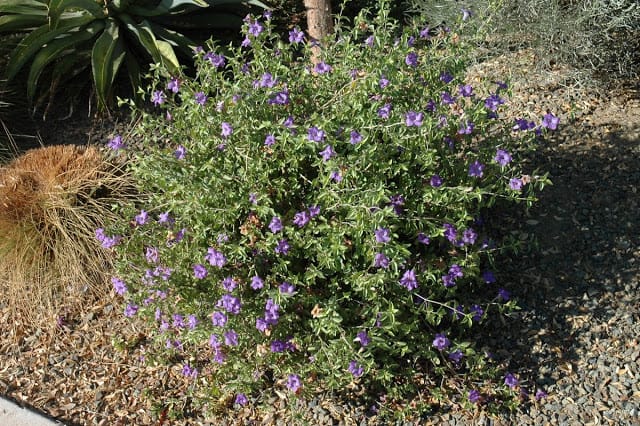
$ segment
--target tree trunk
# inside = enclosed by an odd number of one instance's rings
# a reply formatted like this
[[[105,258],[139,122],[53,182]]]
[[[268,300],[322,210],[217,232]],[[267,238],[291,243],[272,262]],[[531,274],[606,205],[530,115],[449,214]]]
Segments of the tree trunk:
[[[312,47],[312,61],[314,65],[320,62],[320,43],[324,41],[327,36],[333,32],[333,23],[330,0],[304,0],[304,5],[306,9],[308,33],[311,39]]]

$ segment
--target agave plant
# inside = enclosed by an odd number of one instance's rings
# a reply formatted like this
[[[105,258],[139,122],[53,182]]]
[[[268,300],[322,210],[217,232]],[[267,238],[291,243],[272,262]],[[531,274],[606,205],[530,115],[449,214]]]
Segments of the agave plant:
[[[44,93],[51,95],[63,84],[90,67],[99,108],[107,108],[112,104],[114,79],[125,65],[132,87],[139,88],[141,77],[150,63],[161,64],[171,72],[177,72],[181,65],[180,58],[191,58],[193,48],[211,35],[213,31],[240,28],[243,17],[250,6],[267,7],[258,0],[0,0],[0,33],[21,33],[24,37],[11,54],[6,72],[9,80],[15,78],[22,69],[30,63],[27,79],[27,94],[30,100],[34,100],[41,76],[46,75],[50,83]]]

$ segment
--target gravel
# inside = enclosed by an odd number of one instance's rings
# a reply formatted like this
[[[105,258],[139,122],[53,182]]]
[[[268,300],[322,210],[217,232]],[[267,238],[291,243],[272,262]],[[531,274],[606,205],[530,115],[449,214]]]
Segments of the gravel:
[[[527,214],[515,209],[496,212],[496,218],[517,236],[530,243],[520,254],[499,259],[499,283],[513,293],[521,309],[482,336],[481,346],[490,347],[497,361],[508,367],[531,393],[540,388],[549,395],[537,402],[532,396],[525,398],[516,413],[493,416],[481,411],[450,410],[421,420],[418,424],[479,425],[640,425],[640,207],[640,96],[636,87],[612,92],[573,84],[571,70],[559,67],[539,74],[532,65],[537,58],[523,50],[473,69],[469,79],[511,74],[515,96],[512,103],[538,117],[548,109],[560,115],[562,127],[550,140],[541,143],[538,151],[525,160],[527,169],[549,171],[554,185],[544,189],[538,202]],[[341,401],[323,394],[289,409],[277,396],[261,407],[238,409],[207,420],[188,402],[186,382],[177,368],[171,369],[142,362],[144,342],[136,324],[124,320],[117,300],[104,300],[85,307],[83,315],[69,320],[56,332],[44,330],[28,335],[17,334],[21,324],[11,323],[0,305],[0,394],[22,401],[72,425],[166,424],[269,425],[307,424],[320,425],[372,425],[381,423],[372,410],[353,401]],[[82,133],[74,123],[51,123],[48,135],[43,128],[43,138],[60,134],[60,126],[73,126],[78,137],[104,140],[114,128],[101,123]],[[186,420],[165,419],[167,410],[152,404],[143,394],[149,392],[166,407],[172,404],[191,415]],[[110,342],[121,338],[129,343],[126,350],[116,350]]]

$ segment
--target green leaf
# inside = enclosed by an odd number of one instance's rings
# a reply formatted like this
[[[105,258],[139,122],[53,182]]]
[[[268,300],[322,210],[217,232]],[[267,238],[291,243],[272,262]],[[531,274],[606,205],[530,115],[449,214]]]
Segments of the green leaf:
[[[192,55],[192,49],[198,45],[189,38],[185,36],[178,32],[170,30],[154,23],[150,22],[151,27],[156,36],[168,42],[175,48],[176,48],[184,54],[191,58]]]
[[[101,108],[107,108],[108,104],[108,98],[111,88],[113,82],[125,55],[123,43],[119,33],[119,28],[113,18],[109,18],[105,30],[97,40],[92,50],[91,58],[93,77],[99,104]]]
[[[127,20],[123,19],[127,28],[137,39],[142,46],[149,54],[155,63],[159,63],[167,67],[170,72],[176,72],[180,65],[173,65],[178,62],[176,58],[174,63],[175,54],[169,44],[165,42],[159,42],[156,38],[149,22],[145,20],[135,25],[129,17]],[[166,48],[170,48],[170,51]]]
[[[0,32],[21,32],[35,29],[47,23],[47,18],[45,13],[38,15],[32,15],[23,14],[25,15],[16,14],[4,15],[0,16]]]
[[[46,45],[37,53],[32,62],[27,82],[27,95],[29,99],[33,99],[37,85],[38,80],[41,74],[47,65],[53,61],[65,55],[64,51],[73,50],[73,46],[92,39],[104,28],[104,22],[100,21],[96,21],[81,31],[56,39]]]
[[[127,72],[131,85],[134,89],[141,87],[141,69],[139,64],[135,57],[130,50],[125,47],[126,56],[126,62]],[[139,99],[140,95],[134,90],[134,96]]]
[[[42,14],[42,13],[46,15],[47,11],[47,5],[45,1],[31,0],[0,0],[0,13],[8,13],[29,15],[34,14]]]
[[[87,12],[96,18],[104,18],[105,16],[104,9],[94,0],[50,0],[49,5],[49,17],[51,20],[51,25],[53,28],[57,27],[60,18],[63,12],[69,8],[80,9]]]
[[[170,66],[167,67],[174,72],[180,68],[180,64],[178,60],[171,44],[165,41],[160,40],[156,40],[157,45],[160,53],[163,59],[163,63]]]
[[[134,15],[145,17],[163,16],[177,11],[181,12],[193,10],[193,8],[205,8],[209,6],[206,1],[202,0],[162,0],[155,8],[151,9],[138,6],[133,6],[129,8],[129,12]]]
[[[159,17],[155,18],[154,22],[175,28],[190,29],[237,29],[241,27],[243,19],[239,16],[231,13],[212,12],[206,10],[201,13],[175,16]]]
[[[81,27],[92,21],[92,17],[87,15],[64,20],[64,25],[57,29],[51,30],[48,25],[44,25],[33,31],[23,38],[18,46],[14,50],[11,55],[7,69],[7,78],[11,80],[31,57],[46,44],[65,32]]]

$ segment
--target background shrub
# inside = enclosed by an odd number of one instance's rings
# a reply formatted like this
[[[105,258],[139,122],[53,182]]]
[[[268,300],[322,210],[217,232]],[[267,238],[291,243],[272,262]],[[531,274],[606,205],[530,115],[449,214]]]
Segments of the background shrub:
[[[400,31],[384,7],[371,21],[364,11],[350,31],[338,25],[334,41],[323,51],[322,62],[314,67],[302,33],[295,27],[284,41],[272,34],[268,16],[248,19],[243,28],[248,41],[225,56],[215,44],[198,51],[196,78],[177,75],[168,80],[159,77],[146,95],[158,108],[143,115],[129,142],[132,171],[150,202],[124,207],[124,220],[99,237],[114,244],[118,254],[114,291],[126,298],[125,315],[145,318],[150,326],[146,358],[176,364],[191,383],[191,396],[209,409],[225,404],[255,402],[269,389],[292,396],[325,390],[344,391],[362,386],[373,393],[385,392],[390,400],[406,404],[406,397],[420,395],[426,400],[453,398],[466,405],[491,399],[506,402],[517,388],[517,379],[508,374],[506,383],[472,342],[477,329],[514,307],[506,291],[495,284],[492,258],[503,247],[486,233],[487,210],[497,199],[530,203],[547,177],[523,175],[517,163],[522,151],[532,148],[536,135],[557,126],[557,118],[548,113],[540,123],[500,121],[507,89],[503,82],[487,82],[485,87],[472,87],[461,81],[466,50],[457,34],[443,30],[431,33],[420,25]],[[121,139],[109,142],[113,149],[124,149]]]

